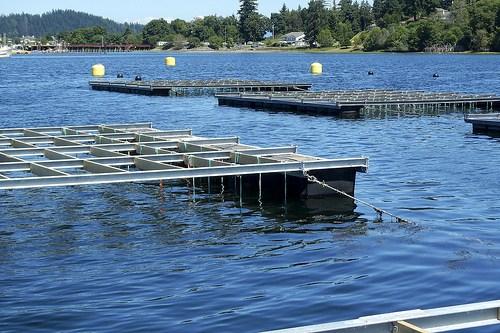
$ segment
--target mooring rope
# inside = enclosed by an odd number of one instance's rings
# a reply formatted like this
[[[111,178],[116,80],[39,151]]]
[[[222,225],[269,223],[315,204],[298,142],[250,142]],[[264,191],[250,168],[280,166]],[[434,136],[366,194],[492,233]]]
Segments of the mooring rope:
[[[319,179],[314,176],[309,174],[304,168],[303,170],[303,175],[311,182],[318,184],[335,192],[342,195],[371,208],[382,218],[383,214],[387,215],[395,219],[399,223],[410,223],[410,221],[402,218],[383,209],[377,207],[363,200],[354,197],[343,191],[333,187],[329,185],[324,181],[320,181]]]

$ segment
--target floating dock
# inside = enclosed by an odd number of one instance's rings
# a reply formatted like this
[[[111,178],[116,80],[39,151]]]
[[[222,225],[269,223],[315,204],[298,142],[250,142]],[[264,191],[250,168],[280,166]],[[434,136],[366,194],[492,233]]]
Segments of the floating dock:
[[[348,90],[315,92],[311,91],[293,92],[259,92],[232,94],[216,94],[220,105],[279,110],[295,112],[355,117],[361,116],[362,112],[368,109],[381,109],[401,111],[429,108],[456,108],[469,109],[482,108],[489,109],[500,108],[500,96],[492,95],[481,95],[450,93],[436,93],[421,91],[407,91],[367,89],[363,90]]]
[[[471,304],[425,310],[413,310],[358,318],[357,319],[317,325],[294,328],[268,332],[269,333],[385,333],[425,333],[448,332],[500,324],[500,300],[495,301]]]
[[[152,128],[150,123],[0,129],[0,190],[77,185],[83,185],[187,179],[191,180],[202,179],[209,184],[223,183],[231,179],[241,189],[256,189],[272,196],[276,190],[290,197],[307,197],[332,196],[322,186],[309,182],[304,171],[349,194],[354,194],[356,172],[366,172],[369,163],[366,157],[331,159],[320,158],[299,154],[295,146],[264,148],[241,144],[238,137],[209,138],[194,136],[191,130],[171,130],[165,131]]]
[[[500,134],[500,113],[491,113],[489,114],[469,114],[465,116],[465,122],[473,124],[473,133],[484,134]]]
[[[312,85],[307,83],[290,83],[263,81],[243,80],[235,80],[227,79],[225,80],[164,80],[142,81],[128,81],[120,80],[112,81],[100,80],[90,81],[89,84],[92,89],[125,93],[129,93],[149,95],[172,96],[201,95],[211,95],[219,93],[261,92],[277,92],[302,91],[310,89]]]

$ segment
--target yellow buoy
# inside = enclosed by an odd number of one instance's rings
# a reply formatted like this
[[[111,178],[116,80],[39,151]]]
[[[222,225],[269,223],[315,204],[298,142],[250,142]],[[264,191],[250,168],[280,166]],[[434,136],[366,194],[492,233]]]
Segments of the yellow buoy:
[[[321,63],[315,62],[316,63],[312,63],[310,67],[310,72],[314,75],[318,75],[322,74],[323,70],[323,67]]]
[[[176,59],[173,57],[166,57],[165,60],[165,65],[171,67],[177,66],[176,65]]]
[[[105,66],[101,64],[96,64],[92,66],[92,71],[91,69],[92,76],[104,76],[105,74]]]

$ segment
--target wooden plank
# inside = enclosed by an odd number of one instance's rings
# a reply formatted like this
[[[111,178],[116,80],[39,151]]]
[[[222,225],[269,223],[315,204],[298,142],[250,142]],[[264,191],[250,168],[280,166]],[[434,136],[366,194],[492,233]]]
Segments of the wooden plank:
[[[400,333],[429,333],[429,332],[412,324],[405,321],[398,321],[394,326],[398,328],[397,332]]]

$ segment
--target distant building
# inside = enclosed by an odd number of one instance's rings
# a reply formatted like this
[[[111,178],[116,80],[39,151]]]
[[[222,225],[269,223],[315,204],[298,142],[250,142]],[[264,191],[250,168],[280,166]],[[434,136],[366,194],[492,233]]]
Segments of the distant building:
[[[158,47],[162,47],[170,43],[166,41],[158,41],[156,45]]]
[[[306,46],[305,37],[305,33],[303,32],[291,32],[287,34],[286,34],[281,37],[281,41],[289,45],[297,46],[301,47],[302,46]]]
[[[39,44],[39,40],[33,36],[22,36],[20,42],[24,47],[34,47],[38,45]]]
[[[438,18],[444,21],[446,21],[448,22],[452,20],[452,16],[451,12],[442,8],[436,8],[435,11],[434,15]]]

